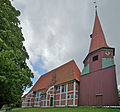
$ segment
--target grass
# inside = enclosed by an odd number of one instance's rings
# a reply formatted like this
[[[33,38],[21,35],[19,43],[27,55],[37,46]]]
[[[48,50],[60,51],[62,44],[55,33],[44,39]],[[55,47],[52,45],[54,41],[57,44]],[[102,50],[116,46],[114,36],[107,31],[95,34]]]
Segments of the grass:
[[[18,108],[14,109],[11,111],[9,112],[120,112],[120,109],[105,108],[103,107],[65,107],[63,108]]]

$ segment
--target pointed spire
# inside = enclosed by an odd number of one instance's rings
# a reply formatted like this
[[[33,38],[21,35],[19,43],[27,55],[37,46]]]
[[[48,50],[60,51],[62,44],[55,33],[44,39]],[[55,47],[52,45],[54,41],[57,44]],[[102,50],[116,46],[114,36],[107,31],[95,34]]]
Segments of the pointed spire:
[[[97,5],[95,6],[96,12],[95,21],[93,31],[91,38],[92,40],[91,41],[90,50],[89,48],[89,53],[90,53],[100,48],[104,47],[108,47],[107,43],[106,42],[104,34],[99,20],[97,12]]]

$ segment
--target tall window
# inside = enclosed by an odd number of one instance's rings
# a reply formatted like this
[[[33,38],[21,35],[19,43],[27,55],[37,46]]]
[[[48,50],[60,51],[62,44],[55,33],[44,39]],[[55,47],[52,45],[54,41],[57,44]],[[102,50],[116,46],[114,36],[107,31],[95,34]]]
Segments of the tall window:
[[[69,99],[73,99],[73,94],[70,94],[66,97]]]
[[[59,91],[60,90],[60,86],[57,86],[56,89],[56,91]]]
[[[41,92],[38,92],[36,93],[35,102],[37,102],[41,101]]]
[[[39,97],[39,93],[37,93],[37,97]]]
[[[63,84],[62,86],[62,92],[66,91],[65,90],[65,86]]]
[[[98,59],[98,55],[97,55],[93,57],[93,61],[99,60]]]

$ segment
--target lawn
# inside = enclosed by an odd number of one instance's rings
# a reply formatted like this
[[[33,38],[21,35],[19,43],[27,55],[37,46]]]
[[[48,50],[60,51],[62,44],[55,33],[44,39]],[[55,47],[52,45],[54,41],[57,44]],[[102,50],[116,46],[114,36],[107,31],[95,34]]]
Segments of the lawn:
[[[20,108],[14,109],[11,111],[9,112],[120,112],[120,109],[105,108],[103,107],[66,107],[64,108]]]

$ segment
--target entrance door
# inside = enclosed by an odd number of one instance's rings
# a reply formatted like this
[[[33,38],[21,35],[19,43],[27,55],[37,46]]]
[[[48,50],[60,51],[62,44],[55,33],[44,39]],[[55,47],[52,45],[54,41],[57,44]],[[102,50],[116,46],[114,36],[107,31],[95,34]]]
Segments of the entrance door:
[[[53,97],[50,97],[50,106],[53,106]]]
[[[102,106],[102,96],[97,96],[96,99],[97,106]]]

